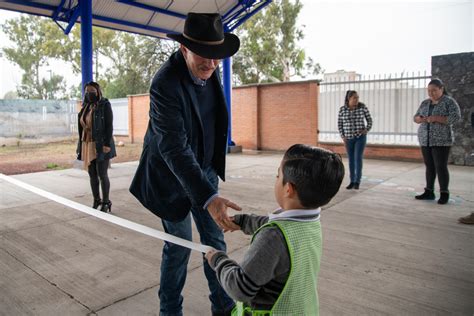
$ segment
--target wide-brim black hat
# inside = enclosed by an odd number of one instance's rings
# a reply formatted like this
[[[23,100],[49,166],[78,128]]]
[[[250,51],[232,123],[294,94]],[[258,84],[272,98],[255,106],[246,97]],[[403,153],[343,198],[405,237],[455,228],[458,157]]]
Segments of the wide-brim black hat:
[[[235,54],[238,50],[240,46],[240,40],[236,35],[229,33],[224,33],[222,20],[219,14],[201,13],[188,13],[187,17],[185,21],[184,30],[182,34],[166,34],[169,38],[173,39],[182,44],[194,53],[202,57],[210,59],[221,59],[229,57]]]

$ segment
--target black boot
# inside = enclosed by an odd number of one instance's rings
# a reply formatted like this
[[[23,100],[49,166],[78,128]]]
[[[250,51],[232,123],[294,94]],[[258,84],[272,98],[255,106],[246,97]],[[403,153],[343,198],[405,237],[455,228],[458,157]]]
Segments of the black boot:
[[[425,190],[423,194],[415,196],[415,199],[420,200],[433,200],[435,199],[435,195],[433,190],[427,189],[425,187]]]
[[[440,204],[447,204],[449,200],[449,192],[445,192],[441,191],[440,194],[440,198],[439,198],[437,203]]]
[[[107,213],[110,213],[111,211],[112,202],[110,201],[106,201],[108,202],[103,202],[100,211]]]
[[[354,183],[354,188],[355,190],[359,190],[359,185],[361,184],[357,183]]]
[[[100,199],[94,199],[93,203],[92,208],[96,209],[102,204],[102,200]]]
[[[351,182],[351,183],[345,188],[349,190],[353,188],[354,188],[355,185],[356,184]]]

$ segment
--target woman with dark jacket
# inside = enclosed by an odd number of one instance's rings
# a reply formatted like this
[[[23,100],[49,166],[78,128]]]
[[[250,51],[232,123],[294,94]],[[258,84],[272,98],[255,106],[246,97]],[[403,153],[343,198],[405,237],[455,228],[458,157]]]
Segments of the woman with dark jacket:
[[[344,105],[340,108],[338,116],[338,128],[340,135],[344,142],[349,162],[350,176],[350,183],[345,189],[359,189],[362,175],[363,156],[367,140],[367,134],[370,130],[372,126],[372,119],[369,111],[365,104],[359,102],[359,97],[357,92],[353,90],[347,90],[345,98]]]
[[[414,116],[414,122],[420,125],[418,129],[418,137],[426,169],[425,175],[426,179],[426,186],[423,194],[414,197],[419,200],[435,200],[434,187],[435,180],[437,175],[440,188],[440,197],[437,204],[446,204],[449,200],[449,192],[448,188],[449,182],[448,159],[450,149],[454,141],[454,137],[452,129],[452,125],[460,119],[460,109],[456,101],[451,97],[447,95],[446,89],[443,83],[440,79],[432,79],[427,86],[429,98],[423,101]]]
[[[100,205],[100,211],[105,212],[110,212],[112,204],[109,198],[110,184],[108,174],[109,160],[117,155],[113,138],[113,115],[111,105],[107,99],[103,97],[99,84],[95,82],[88,82],[85,87],[83,105],[78,117],[79,140],[77,150],[77,157],[84,162],[84,169],[88,171],[94,201],[92,207],[97,209]],[[102,198],[101,200],[99,189],[99,183],[102,190]]]

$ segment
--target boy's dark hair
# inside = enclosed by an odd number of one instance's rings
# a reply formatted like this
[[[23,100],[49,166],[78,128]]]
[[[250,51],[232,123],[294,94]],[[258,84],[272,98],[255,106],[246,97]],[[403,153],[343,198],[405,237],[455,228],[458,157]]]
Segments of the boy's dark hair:
[[[283,184],[290,183],[294,185],[296,191],[301,204],[306,208],[316,208],[327,204],[337,193],[344,177],[344,166],[342,161],[340,155],[324,149],[300,144],[295,144],[288,149],[284,156],[282,164]]]

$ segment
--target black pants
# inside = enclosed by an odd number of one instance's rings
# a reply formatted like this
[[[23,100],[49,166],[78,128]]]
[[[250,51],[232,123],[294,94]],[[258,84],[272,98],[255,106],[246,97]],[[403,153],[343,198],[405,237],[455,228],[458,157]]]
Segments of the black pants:
[[[434,146],[432,147],[422,146],[421,149],[424,161],[426,168],[426,189],[434,190],[434,184],[437,175],[441,193],[442,192],[448,192],[449,181],[448,160],[450,150],[451,146]]]
[[[100,179],[100,184],[102,191],[103,199],[104,203],[109,201],[110,181],[109,182],[108,174],[109,160],[103,160],[101,161],[93,160],[88,168],[88,173],[90,177],[90,183],[94,199],[95,200],[100,200],[99,183]]]

